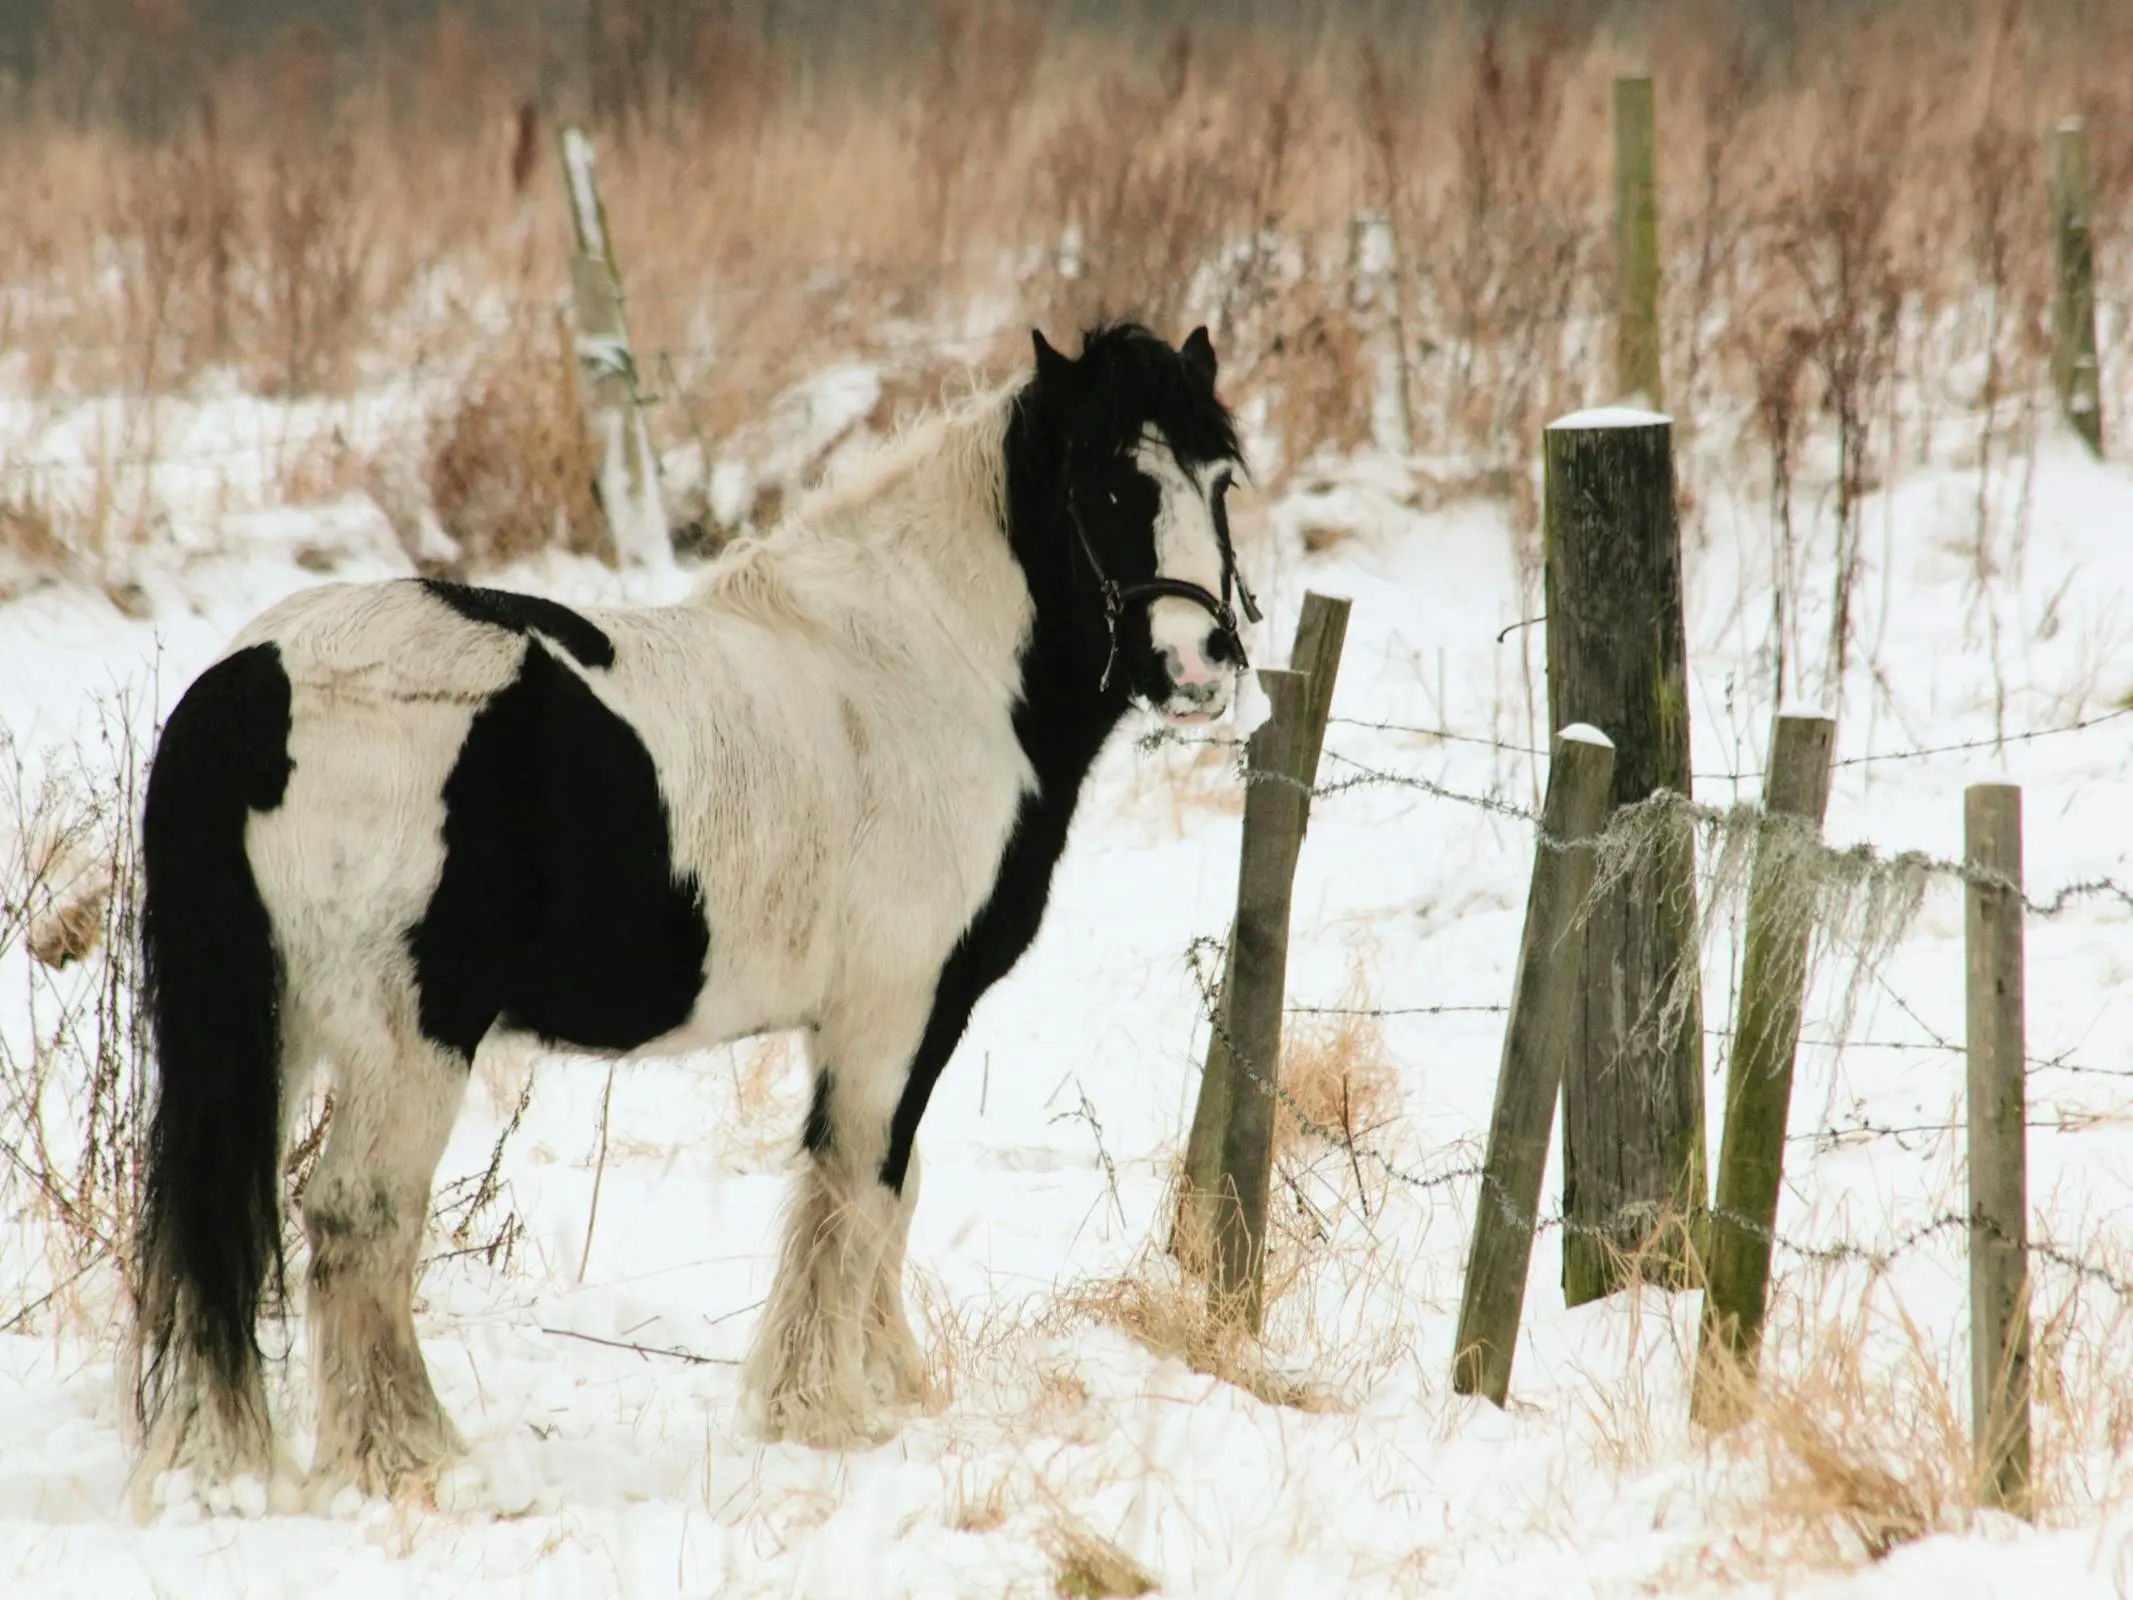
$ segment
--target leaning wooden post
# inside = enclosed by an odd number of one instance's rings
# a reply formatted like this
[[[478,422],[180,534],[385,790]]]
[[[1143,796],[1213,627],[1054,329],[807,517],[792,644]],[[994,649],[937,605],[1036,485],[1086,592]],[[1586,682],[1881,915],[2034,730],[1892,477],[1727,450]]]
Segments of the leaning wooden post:
[[[564,178],[573,245],[570,272],[578,325],[577,349],[588,428],[600,450],[599,485],[602,506],[618,564],[657,568],[672,565],[672,548],[625,315],[620,279],[597,186],[592,146],[580,128],[564,127],[559,134],[560,168]]]
[[[1220,1169],[1223,1134],[1229,1120],[1233,1084],[1229,1001],[1233,986],[1237,937],[1233,920],[1180,1185],[1178,1214],[1173,1230],[1172,1251],[1197,1268],[1205,1265],[1212,1238],[1212,1202]],[[1291,653],[1291,668],[1306,675],[1309,683],[1297,770],[1307,783],[1315,781],[1350,613],[1350,600],[1308,592],[1304,596]]]
[[[1692,1415],[1709,1427],[1733,1421],[1729,1406],[1735,1373],[1754,1373],[1765,1314],[1783,1158],[1816,900],[1813,862],[1828,799],[1836,723],[1825,717],[1777,717],[1764,793],[1765,824],[1757,839],[1750,888],[1744,971],[1706,1263],[1706,1296]]]
[[[1685,1288],[1689,1253],[1681,1224],[1705,1208],[1703,1062],[1693,832],[1687,816],[1661,808],[1642,819],[1637,847],[1594,893],[1587,924],[1580,1017],[1564,1076],[1564,1290],[1574,1306],[1626,1285],[1630,1258],[1644,1262],[1644,1277]],[[1668,418],[1647,412],[1612,409],[1564,417],[1545,432],[1544,548],[1549,712],[1551,725],[1591,724],[1615,742],[1610,802],[1617,808],[1691,790],[1681,563]]]
[[[1981,1498],[2021,1516],[2032,1512],[2030,1430],[2030,1289],[2028,1280],[2025,1122],[2024,915],[2019,787],[1978,784],[1965,792],[1968,1159],[1970,1202],[1972,1423]]]
[[[1308,780],[1301,776],[1303,733],[1309,691],[1308,678],[1301,673],[1267,670],[1258,674],[1273,711],[1251,738],[1234,940],[1236,951],[1229,1008],[1233,1087],[1215,1189],[1213,1304],[1223,1315],[1236,1317],[1256,1333],[1261,1326],[1267,1208],[1283,1015],[1291,891],[1308,808]]]
[[[1504,1406],[1528,1272],[1555,1106],[1576,1017],[1583,948],[1582,913],[1595,871],[1591,839],[1604,826],[1615,751],[1604,735],[1590,727],[1572,726],[1559,733],[1555,742],[1502,1054],[1454,1352],[1453,1383],[1456,1393],[1481,1394]]]
[[[1613,87],[1617,301],[1616,392],[1655,407],[1662,403],[1659,320],[1658,316],[1659,266],[1655,167],[1655,125],[1653,84],[1649,76],[1617,77]]]
[[[2085,125],[2079,117],[2062,121],[2049,135],[2051,194],[2057,250],[2053,373],[2059,401],[2067,421],[2099,457],[2103,450],[2099,368],[2094,293],[2092,238],[2089,219],[2090,188]]]

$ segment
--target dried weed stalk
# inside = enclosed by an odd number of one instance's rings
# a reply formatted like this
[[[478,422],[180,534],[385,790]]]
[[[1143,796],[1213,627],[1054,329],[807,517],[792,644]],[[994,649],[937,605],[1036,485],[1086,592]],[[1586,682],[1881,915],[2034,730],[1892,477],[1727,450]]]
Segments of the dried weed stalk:
[[[88,1286],[106,1273],[123,1289],[142,1182],[142,1142],[147,1118],[146,1048],[137,1013],[139,860],[132,830],[142,764],[132,705],[121,702],[105,709],[99,751],[82,750],[72,767],[38,763],[0,735],[0,808],[10,839],[0,863],[0,977],[13,991],[10,1027],[0,1031],[0,1203],[8,1232],[18,1235],[0,1328],[19,1331],[40,1315],[59,1311],[91,1335],[109,1330],[109,1303]]]

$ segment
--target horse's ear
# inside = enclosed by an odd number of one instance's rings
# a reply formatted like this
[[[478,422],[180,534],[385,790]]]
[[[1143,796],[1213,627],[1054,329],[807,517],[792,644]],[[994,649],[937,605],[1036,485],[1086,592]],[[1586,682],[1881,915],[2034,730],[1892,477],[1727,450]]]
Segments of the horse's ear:
[[[1180,354],[1188,367],[1212,389],[1217,374],[1217,358],[1206,327],[1202,325],[1194,328],[1180,348]]]
[[[1032,328],[1032,335],[1037,375],[1040,381],[1062,383],[1067,380],[1073,365],[1071,358],[1066,357],[1051,346],[1040,329]]]

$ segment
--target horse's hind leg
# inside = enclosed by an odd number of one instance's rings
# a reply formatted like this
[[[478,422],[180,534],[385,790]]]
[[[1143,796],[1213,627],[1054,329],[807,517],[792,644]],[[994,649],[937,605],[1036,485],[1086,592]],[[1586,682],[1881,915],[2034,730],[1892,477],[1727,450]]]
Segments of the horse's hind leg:
[[[308,1325],[320,1396],[317,1442],[310,1479],[313,1502],[322,1504],[351,1482],[367,1494],[390,1494],[425,1479],[461,1444],[434,1391],[414,1330],[411,1303],[415,1263],[424,1234],[432,1179],[463,1097],[468,1068],[457,1055],[429,1044],[411,1027],[389,1027],[380,1022],[336,1051],[333,1111],[325,1147],[300,1205],[310,1249]]]

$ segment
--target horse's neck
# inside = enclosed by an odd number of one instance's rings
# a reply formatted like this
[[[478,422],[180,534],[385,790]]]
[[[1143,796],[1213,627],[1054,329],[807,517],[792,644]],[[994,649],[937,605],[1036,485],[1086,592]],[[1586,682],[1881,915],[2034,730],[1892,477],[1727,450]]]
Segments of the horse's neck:
[[[876,460],[801,501],[776,529],[731,551],[707,577],[698,600],[777,621],[879,642],[896,655],[916,660],[945,654],[965,663],[993,694],[1015,693],[1019,653],[1029,630],[1031,603],[1023,572],[999,524],[998,425],[980,414],[942,419],[918,437],[889,446]]]

